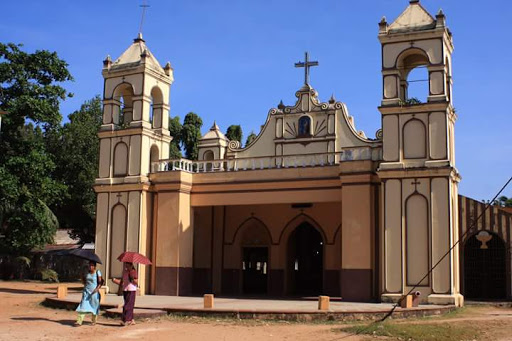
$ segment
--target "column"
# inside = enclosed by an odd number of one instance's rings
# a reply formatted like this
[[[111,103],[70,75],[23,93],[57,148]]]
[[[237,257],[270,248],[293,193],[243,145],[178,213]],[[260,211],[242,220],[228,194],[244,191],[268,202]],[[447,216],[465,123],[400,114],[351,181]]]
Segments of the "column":
[[[156,233],[155,278],[155,295],[174,295],[178,296],[191,294],[192,287],[193,259],[193,233],[192,210],[190,206],[190,192],[178,191],[158,193],[158,205]]]

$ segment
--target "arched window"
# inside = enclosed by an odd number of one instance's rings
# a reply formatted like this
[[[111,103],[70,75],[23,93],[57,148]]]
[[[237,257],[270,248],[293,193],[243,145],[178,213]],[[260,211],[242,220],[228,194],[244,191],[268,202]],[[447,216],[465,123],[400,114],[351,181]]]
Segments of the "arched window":
[[[407,105],[412,105],[427,102],[430,93],[429,84],[429,72],[428,67],[430,63],[428,55],[422,50],[416,48],[412,48],[403,52],[399,57],[397,61],[397,67],[400,71],[401,76],[400,87],[400,99]]]
[[[418,66],[410,71],[407,78],[407,94],[406,98],[410,104],[426,103],[428,99],[429,93],[429,74],[428,70],[426,66]]]
[[[417,119],[410,119],[404,126],[403,131],[403,135],[404,153],[403,157],[406,159],[411,159],[426,158],[426,130],[425,126],[423,122]]]
[[[127,83],[123,83],[118,85],[114,91],[113,97],[117,104],[113,107],[113,123],[120,127],[126,127],[134,119],[133,114],[133,89],[131,85]]]
[[[301,137],[309,137],[312,135],[311,132],[311,120],[309,116],[303,116],[299,118],[298,125],[298,136]]]
[[[150,121],[152,128],[154,125],[154,103],[153,98],[150,104],[149,119],[149,123]]]
[[[153,128],[162,128],[163,112],[163,96],[162,92],[159,87],[154,86],[151,91],[151,100],[149,117],[149,121]]]

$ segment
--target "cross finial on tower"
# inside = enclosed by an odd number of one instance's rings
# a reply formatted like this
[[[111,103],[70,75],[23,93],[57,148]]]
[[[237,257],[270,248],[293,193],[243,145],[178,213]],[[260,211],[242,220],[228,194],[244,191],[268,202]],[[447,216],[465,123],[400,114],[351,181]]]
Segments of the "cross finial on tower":
[[[309,85],[309,68],[313,66],[317,66],[319,65],[318,61],[309,61],[309,56],[308,52],[305,52],[305,60],[306,61],[302,62],[295,63],[295,67],[304,67],[305,69],[305,78],[304,83],[305,85]]]
[[[143,24],[144,22],[145,13],[147,8],[151,6],[147,5],[147,1],[145,0],[143,0],[143,4],[138,6],[142,8],[142,10],[141,21],[139,29],[139,34],[142,35]]]

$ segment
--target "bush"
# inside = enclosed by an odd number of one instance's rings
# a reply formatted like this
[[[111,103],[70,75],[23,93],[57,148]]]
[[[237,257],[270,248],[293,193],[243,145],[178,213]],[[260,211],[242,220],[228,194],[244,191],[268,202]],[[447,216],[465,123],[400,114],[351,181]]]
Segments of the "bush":
[[[51,269],[44,269],[40,271],[41,277],[41,278],[43,281],[54,282],[58,283],[59,281],[57,272]]]

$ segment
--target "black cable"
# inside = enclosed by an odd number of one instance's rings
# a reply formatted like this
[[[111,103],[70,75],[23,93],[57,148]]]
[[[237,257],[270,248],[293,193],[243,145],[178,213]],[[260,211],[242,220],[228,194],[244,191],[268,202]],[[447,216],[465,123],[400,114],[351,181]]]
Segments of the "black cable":
[[[442,261],[445,257],[446,258],[467,234],[473,230],[477,223],[485,213],[489,207],[490,207],[509,184],[512,180],[512,175],[508,180],[491,200],[487,202],[484,208],[478,217],[472,221],[469,228],[459,237],[457,241],[439,260],[434,266],[432,266],[425,276],[415,285],[410,289],[408,293],[401,298],[382,319],[375,321],[371,323],[366,327],[357,332],[349,334],[338,339],[339,340],[352,336],[361,334],[364,330],[369,328],[372,325],[381,323],[388,319],[400,305],[402,301],[406,296],[411,294],[432,272]]]
[[[422,82],[428,82],[431,80],[427,79],[420,79],[418,80],[408,80],[407,83]]]
[[[432,266],[425,276],[415,285],[410,289],[408,293],[401,298],[395,305],[392,309],[381,321],[382,322],[386,320],[390,316],[391,316],[395,309],[400,305],[402,301],[406,296],[411,294],[423,281],[423,280],[427,279],[432,272],[452,251],[460,242],[467,234],[473,230],[477,223],[485,213],[487,210],[503,191],[508,185],[512,180],[512,176],[508,180],[494,197],[492,200],[487,203],[482,211],[478,217],[474,220],[470,226],[458,239],[442,257],[438,261],[434,266]]]

